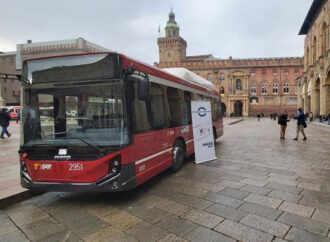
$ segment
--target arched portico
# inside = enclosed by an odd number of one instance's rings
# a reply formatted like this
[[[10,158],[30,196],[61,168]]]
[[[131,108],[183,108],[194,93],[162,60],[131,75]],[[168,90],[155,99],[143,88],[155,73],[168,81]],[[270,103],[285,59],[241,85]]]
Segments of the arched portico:
[[[328,115],[330,112],[330,66],[326,74],[325,83],[323,87],[324,99],[324,115]]]
[[[314,82],[314,87],[312,89],[311,98],[312,104],[311,102],[312,107],[311,111],[312,111],[314,116],[316,117],[320,115],[320,103],[321,105],[320,96],[320,81],[321,83],[320,77],[317,77],[315,83]]]

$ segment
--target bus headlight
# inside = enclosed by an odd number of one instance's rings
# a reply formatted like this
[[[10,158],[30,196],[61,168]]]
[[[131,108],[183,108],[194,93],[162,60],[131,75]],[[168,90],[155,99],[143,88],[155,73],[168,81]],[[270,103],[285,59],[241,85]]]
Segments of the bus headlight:
[[[26,164],[22,161],[21,162],[21,169],[22,171],[27,172]]]
[[[112,159],[111,160],[109,164],[109,174],[112,176],[114,176],[120,173],[121,169],[121,161],[120,156],[117,156]]]

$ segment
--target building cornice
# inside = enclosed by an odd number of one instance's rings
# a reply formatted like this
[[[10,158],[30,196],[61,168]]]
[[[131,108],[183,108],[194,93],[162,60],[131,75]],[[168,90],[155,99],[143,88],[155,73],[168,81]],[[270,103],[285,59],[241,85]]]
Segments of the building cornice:
[[[328,0],[314,0],[306,16],[301,28],[299,32],[299,35],[306,35],[309,31],[315,20],[319,14],[322,8],[327,1]]]

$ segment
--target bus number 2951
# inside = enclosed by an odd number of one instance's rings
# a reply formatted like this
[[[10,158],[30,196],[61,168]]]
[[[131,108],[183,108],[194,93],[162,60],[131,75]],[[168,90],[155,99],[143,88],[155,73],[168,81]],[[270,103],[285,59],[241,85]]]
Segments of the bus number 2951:
[[[83,170],[83,164],[81,163],[69,163],[69,171],[79,171]]]

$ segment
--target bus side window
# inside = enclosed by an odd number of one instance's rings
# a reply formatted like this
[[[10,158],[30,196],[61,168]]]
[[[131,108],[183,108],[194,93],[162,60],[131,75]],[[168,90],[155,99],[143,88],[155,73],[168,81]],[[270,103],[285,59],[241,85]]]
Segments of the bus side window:
[[[185,123],[182,125],[192,124],[192,119],[191,108],[191,104],[192,96],[190,92],[185,91],[184,94],[184,99],[186,106],[187,123]]]
[[[187,108],[184,99],[183,91],[171,87],[167,87],[167,98],[169,106],[171,116],[170,121],[170,127],[182,126],[183,124],[187,124],[187,117],[186,110]]]
[[[148,102],[150,101],[142,100],[138,99],[138,83],[139,82],[135,81],[134,86],[135,97],[134,102],[134,115],[135,129],[135,133],[137,134],[145,132],[150,130],[151,128],[150,122],[149,121],[150,119],[148,111]]]
[[[155,129],[161,129],[165,127],[166,125],[165,107],[164,92],[160,85],[153,83],[151,83],[150,94],[151,111],[152,123],[152,128]]]

